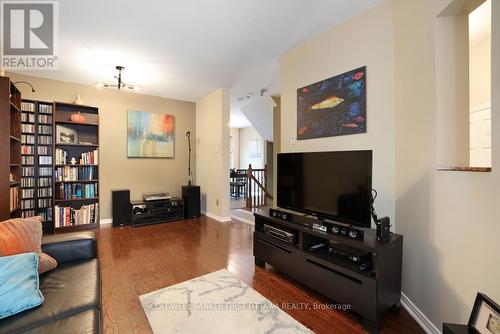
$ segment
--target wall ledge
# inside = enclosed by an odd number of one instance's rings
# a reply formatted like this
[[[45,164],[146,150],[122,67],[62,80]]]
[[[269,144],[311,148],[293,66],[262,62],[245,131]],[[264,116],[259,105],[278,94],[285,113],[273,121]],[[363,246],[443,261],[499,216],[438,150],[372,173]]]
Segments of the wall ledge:
[[[437,169],[439,171],[451,171],[470,172],[491,172],[493,168],[489,167],[462,167],[442,166],[438,166]]]

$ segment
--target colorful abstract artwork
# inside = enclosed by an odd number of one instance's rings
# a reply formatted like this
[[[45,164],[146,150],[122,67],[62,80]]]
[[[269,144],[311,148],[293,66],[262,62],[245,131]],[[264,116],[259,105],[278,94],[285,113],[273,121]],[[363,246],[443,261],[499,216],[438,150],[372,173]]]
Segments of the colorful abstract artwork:
[[[128,158],[174,158],[174,116],[172,115],[154,113],[129,110],[128,113]]]
[[[297,92],[297,139],[302,140],[316,138],[362,133],[366,132],[366,67],[362,67],[345,73],[298,89]]]

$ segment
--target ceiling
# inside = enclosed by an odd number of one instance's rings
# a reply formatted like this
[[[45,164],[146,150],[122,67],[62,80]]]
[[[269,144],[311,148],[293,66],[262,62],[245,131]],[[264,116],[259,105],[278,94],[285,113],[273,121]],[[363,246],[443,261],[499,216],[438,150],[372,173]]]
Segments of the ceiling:
[[[48,78],[86,84],[113,80],[116,65],[126,66],[123,75],[125,82],[142,86],[142,93],[194,102],[220,87],[231,88],[232,111],[231,121],[243,124],[245,120],[238,120],[237,99],[249,93],[253,96],[262,88],[269,88],[268,93],[279,93],[279,56],[300,43],[356,15],[379,2],[380,0],[165,0],[138,1],[131,0],[59,1],[60,33],[60,69],[56,71],[34,71],[27,74]]]

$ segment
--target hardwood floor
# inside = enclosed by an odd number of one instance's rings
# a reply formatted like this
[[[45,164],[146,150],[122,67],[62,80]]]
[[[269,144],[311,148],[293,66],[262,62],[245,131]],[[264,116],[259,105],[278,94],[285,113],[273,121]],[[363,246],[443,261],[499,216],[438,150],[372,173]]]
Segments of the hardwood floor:
[[[200,219],[134,228],[130,227],[112,228],[108,225],[97,231],[103,284],[102,293],[104,329],[105,334],[116,333],[152,333],[138,298],[142,294],[168,286],[221,269],[226,268],[273,302],[279,305],[289,305],[284,310],[301,323],[317,333],[364,333],[356,314],[329,310],[306,310],[296,306],[306,303],[311,306],[332,302],[281,274],[270,266],[266,266],[265,270],[254,266],[252,232],[252,226],[237,222],[221,223],[204,216]],[[398,315],[388,314],[384,319],[382,333],[424,333],[415,320],[402,308]]]

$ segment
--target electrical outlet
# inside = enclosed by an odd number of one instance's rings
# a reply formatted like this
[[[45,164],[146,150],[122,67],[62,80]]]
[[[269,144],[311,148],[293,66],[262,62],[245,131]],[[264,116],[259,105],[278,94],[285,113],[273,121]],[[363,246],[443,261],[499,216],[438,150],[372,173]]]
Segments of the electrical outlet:
[[[297,141],[297,139],[296,135],[292,135],[290,138],[291,145],[296,145]]]

